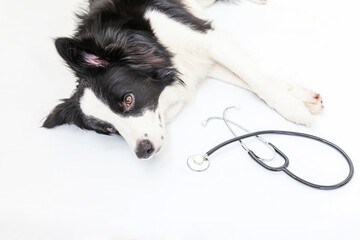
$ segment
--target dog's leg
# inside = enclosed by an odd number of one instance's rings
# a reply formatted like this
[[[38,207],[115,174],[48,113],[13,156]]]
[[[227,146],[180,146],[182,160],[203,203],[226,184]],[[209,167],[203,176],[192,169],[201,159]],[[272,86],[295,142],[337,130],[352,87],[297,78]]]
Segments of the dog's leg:
[[[274,80],[273,84],[290,92],[293,96],[297,98],[304,103],[306,107],[310,110],[311,113],[316,114],[322,112],[323,108],[324,108],[322,98],[319,94],[311,90],[305,88],[299,85],[281,82],[275,82]],[[252,91],[248,84],[238,76],[222,65],[218,63],[215,63],[209,75],[209,77],[225,82],[229,83],[247,90]]]
[[[319,94],[311,90],[305,88],[299,85],[295,84],[280,82],[275,82],[274,80],[273,84],[279,87],[283,88],[291,93],[295,97],[302,101],[305,105],[310,111],[311,113],[316,114],[322,112],[323,108],[324,108],[322,98]],[[225,82],[229,83],[247,90],[252,91],[248,84],[238,76],[222,65],[218,63],[215,63],[209,75],[209,77]]]
[[[259,4],[266,4],[267,0],[249,0],[249,1]]]
[[[296,123],[307,125],[311,125],[312,121],[312,114],[306,103],[310,98],[304,95],[308,95],[307,91],[294,91],[289,88],[285,87],[281,84],[269,80],[260,73],[257,70],[248,58],[244,55],[239,47],[224,36],[219,34],[215,31],[208,34],[210,43],[209,48],[209,52],[214,61],[219,63],[239,77],[239,80],[244,80],[249,87],[248,89],[254,92],[270,106],[287,119]],[[232,77],[230,83],[234,83],[237,79]]]
[[[215,63],[209,75],[209,77],[225,82],[229,83],[234,85],[245,89],[251,91],[249,85],[238,76],[222,65],[218,63]]]
[[[196,0],[201,6],[206,7],[207,7],[215,3],[217,1],[215,0]]]

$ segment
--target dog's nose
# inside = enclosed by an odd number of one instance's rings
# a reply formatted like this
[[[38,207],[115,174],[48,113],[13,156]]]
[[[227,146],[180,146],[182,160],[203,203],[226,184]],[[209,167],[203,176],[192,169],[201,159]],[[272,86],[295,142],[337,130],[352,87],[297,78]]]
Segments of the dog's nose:
[[[150,157],[154,152],[155,150],[152,143],[148,140],[142,140],[142,141],[138,143],[137,148],[136,154],[138,158],[141,158],[146,159]]]

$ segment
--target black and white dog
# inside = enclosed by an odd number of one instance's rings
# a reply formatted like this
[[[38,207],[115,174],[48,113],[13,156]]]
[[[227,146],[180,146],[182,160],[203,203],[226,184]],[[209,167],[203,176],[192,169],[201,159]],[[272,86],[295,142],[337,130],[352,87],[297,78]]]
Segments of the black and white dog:
[[[217,0],[90,0],[89,10],[80,16],[80,23],[74,36],[70,38],[58,38],[55,43],[59,53],[76,75],[78,82],[76,90],[72,96],[56,107],[49,115],[44,123],[44,127],[51,128],[64,124],[74,124],[83,129],[93,130],[102,134],[121,134],[139,158],[149,158],[160,150],[164,139],[166,123],[174,117],[191,97],[200,82],[211,77],[245,88],[255,93],[269,105],[287,119],[300,124],[311,125],[312,114],[320,112],[323,107],[320,95],[298,86],[271,81],[259,74],[242,53],[239,47],[214,28],[205,16],[204,8],[212,4]],[[263,4],[266,0],[252,0]]]

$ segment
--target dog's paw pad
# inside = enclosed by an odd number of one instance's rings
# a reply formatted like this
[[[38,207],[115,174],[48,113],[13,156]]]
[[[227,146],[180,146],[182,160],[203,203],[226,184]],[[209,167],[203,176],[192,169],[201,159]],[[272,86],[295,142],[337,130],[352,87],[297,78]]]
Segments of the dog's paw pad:
[[[310,95],[306,101],[304,101],[305,105],[307,106],[311,113],[316,114],[322,112],[324,107],[323,102],[321,95],[317,93],[314,93]]]

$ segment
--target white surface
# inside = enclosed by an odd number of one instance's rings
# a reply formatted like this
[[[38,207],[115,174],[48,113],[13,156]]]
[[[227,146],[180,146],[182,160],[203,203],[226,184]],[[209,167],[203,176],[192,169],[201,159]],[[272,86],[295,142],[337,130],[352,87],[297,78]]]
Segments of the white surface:
[[[71,126],[58,127],[55,131],[39,128],[43,119],[61,98],[68,97],[74,87],[74,78],[55,51],[52,38],[71,34],[75,23],[73,13],[80,5],[77,1],[3,1],[0,11],[0,103],[1,112],[0,183],[0,240],[37,240],[164,239],[360,239],[360,216],[359,147],[358,138],[359,132],[359,41],[360,6],[357,0],[332,1],[326,0],[270,0],[268,5],[262,7],[242,0],[237,6],[219,3],[208,11],[220,26],[235,30],[238,41],[265,72],[275,78],[297,82],[317,90],[323,95],[326,107],[325,112],[317,117],[315,126],[310,129],[287,122],[249,92],[212,80],[202,85],[193,104],[186,106],[179,116],[168,127],[167,143],[160,155],[151,161],[139,161],[120,137],[109,137],[83,131]],[[201,128],[201,122],[209,116],[220,115],[224,107],[241,103],[241,111],[229,115],[252,130],[281,129],[304,131],[324,137],[340,145],[353,159],[355,166],[355,178],[346,186],[336,191],[319,191],[299,184],[282,173],[269,172],[250,160],[237,144],[230,146],[214,155],[209,170],[204,173],[194,173],[187,168],[186,158],[193,153],[203,153],[221,141],[231,137],[222,124],[213,122],[206,128]],[[273,137],[291,157],[291,169],[303,176],[321,183],[337,182],[346,174],[345,164],[318,145],[309,145],[299,141],[283,140]]]

